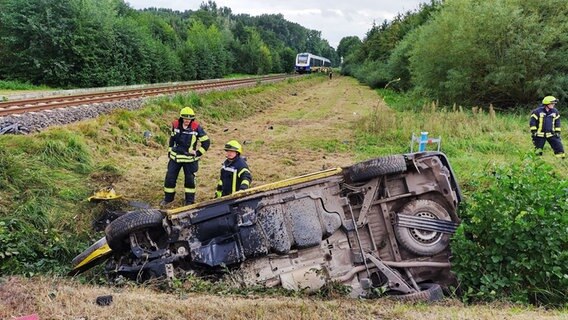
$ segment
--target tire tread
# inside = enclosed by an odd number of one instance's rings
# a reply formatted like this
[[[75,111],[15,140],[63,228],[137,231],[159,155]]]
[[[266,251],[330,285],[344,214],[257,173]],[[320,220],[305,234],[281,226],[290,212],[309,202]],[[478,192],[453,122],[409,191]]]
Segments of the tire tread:
[[[361,182],[381,175],[404,172],[407,170],[406,160],[403,155],[388,155],[390,156],[381,157],[372,159],[355,164],[349,167],[347,174],[349,180],[353,182]]]
[[[105,228],[105,232],[108,245],[112,249],[118,251],[122,250],[123,246],[123,240],[131,233],[138,230],[146,228],[160,226],[164,217],[162,213],[158,210],[152,209],[141,209],[124,214],[113,221]]]

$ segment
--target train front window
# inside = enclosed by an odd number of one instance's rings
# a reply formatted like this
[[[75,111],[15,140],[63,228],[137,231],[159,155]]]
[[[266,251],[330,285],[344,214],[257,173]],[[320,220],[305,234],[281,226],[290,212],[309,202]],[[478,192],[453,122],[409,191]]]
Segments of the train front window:
[[[297,63],[307,63],[308,59],[308,55],[298,55],[297,61],[299,62]]]

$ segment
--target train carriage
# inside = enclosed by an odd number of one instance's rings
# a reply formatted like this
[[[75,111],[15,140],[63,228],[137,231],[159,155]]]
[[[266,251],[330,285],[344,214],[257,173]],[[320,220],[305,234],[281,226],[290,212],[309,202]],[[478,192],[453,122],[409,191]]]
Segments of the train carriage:
[[[322,57],[309,53],[300,53],[296,56],[295,65],[295,71],[301,74],[305,73],[320,72],[329,72],[331,69],[331,63],[329,59]]]

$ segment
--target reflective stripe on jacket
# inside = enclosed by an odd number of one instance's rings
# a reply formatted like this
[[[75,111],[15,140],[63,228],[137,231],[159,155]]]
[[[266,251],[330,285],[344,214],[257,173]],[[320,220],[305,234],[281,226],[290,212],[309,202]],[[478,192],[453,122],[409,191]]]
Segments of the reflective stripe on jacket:
[[[204,129],[194,120],[192,120],[187,128],[183,128],[183,119],[173,121],[171,134],[169,142],[169,158],[179,163],[184,163],[196,161],[207,151],[210,145],[210,141]],[[190,149],[196,152],[195,156],[189,153]],[[197,148],[197,143],[199,140],[199,148]]]
[[[560,120],[560,116],[558,110],[554,108],[547,110],[545,106],[541,105],[536,109],[532,111],[530,121],[529,123],[531,132],[533,132],[535,136],[540,137],[550,137],[557,133],[561,132]]]
[[[220,179],[217,186],[216,197],[218,197],[231,194],[239,190],[244,190],[249,188],[252,181],[252,175],[244,158],[237,156],[233,161],[225,160],[220,171]]]

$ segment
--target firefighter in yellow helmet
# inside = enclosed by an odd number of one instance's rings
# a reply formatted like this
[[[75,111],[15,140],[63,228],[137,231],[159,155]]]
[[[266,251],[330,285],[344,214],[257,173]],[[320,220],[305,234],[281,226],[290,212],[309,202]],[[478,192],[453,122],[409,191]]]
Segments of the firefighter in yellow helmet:
[[[193,204],[195,200],[196,185],[195,184],[195,174],[198,170],[198,161],[206,152],[210,145],[210,141],[206,133],[199,123],[195,119],[195,112],[189,107],[183,107],[180,112],[180,117],[172,122],[171,136],[170,136],[168,152],[169,160],[164,185],[164,199],[159,205],[164,206],[170,204],[174,199],[176,183],[180,171],[183,167],[184,173],[185,205]]]
[[[529,124],[532,136],[532,140],[535,148],[535,152],[539,155],[543,155],[543,148],[547,140],[553,150],[556,157],[563,158],[565,157],[563,145],[560,136],[561,131],[560,116],[558,111],[555,107],[558,101],[553,95],[544,97],[540,106],[531,112]]]
[[[226,159],[223,163],[220,172],[220,177],[215,195],[215,198],[231,194],[237,191],[248,189],[252,181],[252,176],[245,159],[242,156],[242,147],[240,143],[234,139],[225,144]]]

